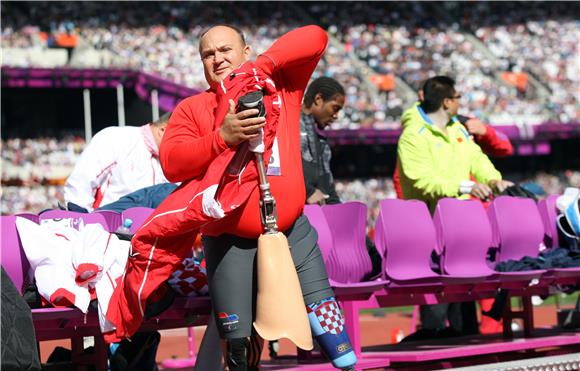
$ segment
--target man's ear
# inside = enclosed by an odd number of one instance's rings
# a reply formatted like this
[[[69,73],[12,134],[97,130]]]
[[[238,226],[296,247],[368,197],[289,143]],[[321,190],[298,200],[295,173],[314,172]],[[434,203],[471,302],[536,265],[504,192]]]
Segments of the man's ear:
[[[313,104],[317,106],[320,106],[324,104],[324,100],[321,94],[322,93],[317,93],[314,98]]]
[[[245,61],[249,61],[250,60],[251,52],[251,47],[249,45],[245,45],[243,51]]]

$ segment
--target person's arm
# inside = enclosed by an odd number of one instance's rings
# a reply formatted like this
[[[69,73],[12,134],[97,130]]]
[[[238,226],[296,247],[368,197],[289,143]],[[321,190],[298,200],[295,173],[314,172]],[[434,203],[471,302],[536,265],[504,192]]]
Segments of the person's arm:
[[[496,157],[502,157],[511,156],[513,153],[513,147],[508,137],[502,133],[499,133],[494,129],[491,126],[487,125],[485,134],[481,135],[474,135],[475,140],[480,146],[485,154]]]
[[[273,43],[271,47],[257,58],[255,65],[261,69],[268,75],[272,77],[279,73],[290,90],[294,90],[303,91],[325,50],[328,40],[326,32],[318,26],[310,25],[295,29],[283,35]]]
[[[444,197],[455,197],[459,195],[460,184],[456,180],[452,180],[442,176],[436,171],[433,165],[433,159],[429,151],[427,141],[419,133],[419,128],[416,126],[405,128],[399,140],[397,152],[400,165],[399,172],[405,176],[411,183],[413,187],[419,191],[426,199],[438,199]]]
[[[66,203],[71,202],[92,212],[95,199],[95,194],[116,165],[118,158],[118,150],[122,144],[118,141],[122,139],[116,127],[111,127],[103,130],[96,134],[88,144],[79,157],[72,172],[65,182],[64,189],[64,198]]]
[[[160,161],[165,177],[171,182],[179,182],[188,180],[196,177],[204,173],[211,162],[216,157],[227,148],[218,128],[203,136],[200,132],[200,127],[190,106],[192,97],[181,102],[176,108],[172,114],[160,146]]]
[[[507,137],[502,133],[498,133],[489,125],[487,125],[478,119],[460,115],[457,116],[459,120],[466,128],[469,133],[473,135],[476,142],[482,149],[484,153],[490,156],[501,157],[509,156],[513,154],[513,146]]]
[[[314,194],[317,188],[316,188],[315,184],[313,184],[309,176],[308,177],[306,172],[304,172],[304,176],[306,192],[306,199],[307,199]]]
[[[336,191],[334,180],[331,180],[328,194],[328,198],[326,200],[326,204],[337,204],[342,203],[342,202]]]

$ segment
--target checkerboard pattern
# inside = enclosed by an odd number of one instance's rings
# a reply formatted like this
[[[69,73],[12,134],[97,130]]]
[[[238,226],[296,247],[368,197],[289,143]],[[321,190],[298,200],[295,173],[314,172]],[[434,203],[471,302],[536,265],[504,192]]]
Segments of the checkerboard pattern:
[[[185,296],[193,296],[204,295],[208,294],[207,277],[205,269],[193,258],[185,258],[174,272],[168,282],[178,295]]]
[[[337,305],[335,301],[329,301],[321,304],[315,311],[316,316],[320,324],[324,331],[335,335],[340,334],[343,330],[344,320]]]

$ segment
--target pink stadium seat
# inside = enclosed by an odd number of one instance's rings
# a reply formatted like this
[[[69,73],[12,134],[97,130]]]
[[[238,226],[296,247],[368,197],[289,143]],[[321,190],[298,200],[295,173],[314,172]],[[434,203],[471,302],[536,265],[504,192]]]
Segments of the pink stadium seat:
[[[558,247],[559,243],[558,233],[556,220],[558,213],[556,206],[556,201],[559,195],[551,195],[544,199],[540,200],[538,203],[538,207],[544,226],[545,236],[544,241],[545,245],[549,248]]]
[[[332,253],[334,259],[330,261],[340,267],[336,271],[337,275],[335,279],[340,282],[345,283],[349,283],[362,282],[365,277],[371,273],[372,267],[371,261],[367,251],[365,242],[366,234],[367,206],[360,202],[347,202],[347,203],[332,205],[327,205],[322,208],[332,234],[334,243]]]
[[[1,264],[19,292],[23,292],[23,287],[30,266],[22,248],[15,222],[16,220],[16,216],[1,216]]]
[[[145,221],[152,213],[155,209],[144,207],[134,207],[126,210],[121,213],[122,221],[123,223],[127,219],[131,219],[133,222],[130,228],[130,232],[133,234],[140,228]]]
[[[487,261],[487,252],[491,245],[492,235],[490,223],[482,204],[478,201],[466,201],[450,198],[446,198],[439,201],[434,215],[434,219],[443,253],[442,260],[442,268],[445,273],[452,275],[474,274],[486,277],[487,282],[498,280],[497,282],[520,282],[519,286],[526,285],[531,279],[540,277],[542,272],[529,271],[519,272],[497,272],[491,268]]]
[[[310,223],[316,231],[318,235],[318,244],[330,278],[336,276],[329,270],[334,267],[329,262],[331,258],[333,245],[334,244],[333,237],[324,213],[320,205],[317,204],[305,205],[304,212]]]
[[[495,198],[488,208],[487,213],[492,228],[493,244],[499,248],[497,262],[504,262],[510,260],[519,260],[525,256],[534,257],[538,256],[544,236],[544,226],[539,214],[538,209],[533,199],[525,198],[505,196],[500,196]],[[547,271],[543,270],[531,270],[519,273],[525,274],[528,273],[535,278],[539,278]]]
[[[112,220],[107,218],[106,214],[98,213],[97,212],[91,213],[83,213],[64,210],[47,210],[49,211],[42,212],[39,216],[39,221],[50,219],[61,219],[68,218],[75,219],[80,222],[81,219],[85,224],[101,224],[105,230],[111,232],[115,231],[118,227],[118,221]]]

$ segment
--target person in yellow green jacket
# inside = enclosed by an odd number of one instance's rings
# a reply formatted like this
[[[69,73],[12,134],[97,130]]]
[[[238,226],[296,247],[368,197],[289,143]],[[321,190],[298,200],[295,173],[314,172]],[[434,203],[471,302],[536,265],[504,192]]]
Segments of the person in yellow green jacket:
[[[456,119],[459,107],[461,95],[456,91],[454,79],[444,76],[437,76],[426,80],[423,90],[424,98],[423,102],[407,110],[402,118],[403,131],[398,141],[398,163],[404,199],[416,199],[425,201],[432,213],[438,200],[445,197],[454,197],[467,200],[470,195],[485,201],[494,191],[501,192],[513,183],[504,180],[488,158],[474,141],[463,125]],[[471,174],[476,181],[470,180]]]
[[[402,118],[403,131],[399,139],[397,166],[399,170],[401,188],[404,199],[417,199],[426,202],[432,213],[439,199],[447,197],[466,199],[472,196],[485,202],[493,192],[501,192],[513,183],[503,180],[501,175],[456,117],[459,107],[461,95],[456,91],[454,79],[444,76],[437,76],[427,80],[424,84],[422,102],[406,110]],[[440,336],[435,333],[444,329],[447,317],[455,334],[468,334],[477,332],[477,321],[474,303],[443,303],[434,305],[421,305],[420,310],[422,328],[428,331],[425,336]]]

